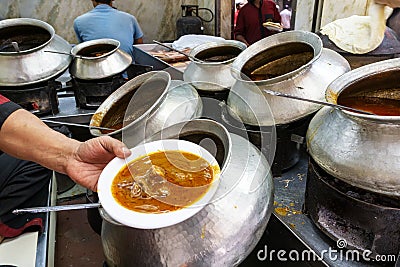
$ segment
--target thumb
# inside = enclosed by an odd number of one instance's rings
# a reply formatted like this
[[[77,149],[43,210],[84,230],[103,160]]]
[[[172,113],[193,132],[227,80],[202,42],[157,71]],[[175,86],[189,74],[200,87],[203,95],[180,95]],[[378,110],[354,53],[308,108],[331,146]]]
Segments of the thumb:
[[[125,158],[131,155],[131,151],[127,148],[125,144],[120,141],[109,136],[102,136],[100,140],[101,145],[108,151],[114,155],[120,158]]]

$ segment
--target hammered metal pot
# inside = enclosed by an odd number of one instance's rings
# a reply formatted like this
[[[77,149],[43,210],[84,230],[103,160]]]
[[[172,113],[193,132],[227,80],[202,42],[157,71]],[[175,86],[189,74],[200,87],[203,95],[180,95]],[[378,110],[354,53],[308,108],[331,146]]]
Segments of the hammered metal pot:
[[[103,132],[97,129],[90,129],[91,134],[95,136],[108,135],[123,141],[128,147],[133,147],[140,143],[148,137],[164,128],[177,123],[200,117],[202,113],[202,102],[195,88],[181,81],[171,81],[170,75],[164,71],[152,71],[135,77],[123,85],[115,91],[101,104],[92,117],[90,122],[90,126],[113,127],[113,125],[120,125],[117,130],[110,132]]]
[[[231,74],[230,70],[232,63],[239,54],[246,49],[246,45],[241,42],[233,40],[225,40],[227,41],[217,43],[213,42],[207,43],[197,46],[190,52],[190,56],[204,61],[200,62],[190,58],[191,62],[184,71],[183,76],[184,81],[192,83],[198,90],[205,91],[219,91],[229,89],[231,88],[235,81]],[[206,60],[209,58],[214,58],[221,58],[221,61],[212,62]],[[214,86],[211,84],[218,84],[218,86]]]
[[[17,18],[13,19],[0,20],[0,86],[19,86],[28,85],[45,81],[62,74],[67,69],[71,62],[72,58],[69,54],[71,49],[70,45],[66,40],[55,34],[54,28],[47,23],[39,20],[28,18]],[[67,53],[67,55],[47,52],[45,51],[54,51],[63,53]]]
[[[106,78],[122,72],[126,70],[132,62],[131,56],[127,53],[120,49],[120,42],[113,39],[97,39],[95,40],[87,41],[74,46],[70,52],[74,55],[74,59],[70,67],[69,71],[71,75],[79,79],[88,80],[94,80]]]
[[[243,123],[250,125],[269,126],[275,123],[279,125],[291,123],[307,116],[317,111],[321,106],[317,104],[269,95],[261,91],[265,89],[272,90],[305,98],[323,101],[327,86],[336,78],[351,69],[344,57],[332,50],[323,48],[321,38],[314,33],[303,31],[288,31],[267,37],[253,44],[240,54],[232,64],[232,75],[236,80],[230,91],[227,102],[230,110],[240,117]],[[273,113],[273,119],[266,112],[266,101]]]
[[[213,201],[192,217],[178,224],[161,229],[145,230],[130,228],[116,222],[101,208],[100,213],[103,219],[101,237],[104,252],[108,266],[132,266],[132,262],[137,266],[235,266],[239,264],[249,255],[256,245],[264,232],[272,211],[273,197],[273,185],[266,159],[254,146],[245,139],[237,135],[228,133],[222,125],[214,121],[208,120],[194,120],[187,123],[174,125],[153,136],[148,141],[171,138],[191,139],[187,137],[191,135],[217,136],[221,141],[224,150],[222,160],[217,158],[222,168],[220,184]],[[216,153],[212,149],[207,148],[212,153]]]
[[[390,116],[364,115],[352,112],[325,107],[319,111],[311,121],[307,134],[307,144],[310,155],[320,167],[333,176],[357,187],[389,196],[400,197],[400,116]],[[399,101],[400,97],[400,82],[398,78],[400,74],[400,59],[392,59],[363,66],[343,75],[330,84],[326,92],[327,102],[335,103],[343,97],[356,96],[369,96],[392,99]]]

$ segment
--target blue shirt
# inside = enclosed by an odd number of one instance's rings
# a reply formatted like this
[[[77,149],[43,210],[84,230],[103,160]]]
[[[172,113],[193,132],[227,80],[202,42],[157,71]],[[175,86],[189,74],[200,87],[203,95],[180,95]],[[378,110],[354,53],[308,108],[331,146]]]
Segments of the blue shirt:
[[[78,17],[74,21],[74,29],[79,42],[89,41],[96,39],[108,38],[118,40],[120,43],[120,49],[128,53],[133,57],[133,48],[134,40],[143,37],[143,33],[136,19],[133,15],[117,10],[106,4],[99,4],[92,10]]]

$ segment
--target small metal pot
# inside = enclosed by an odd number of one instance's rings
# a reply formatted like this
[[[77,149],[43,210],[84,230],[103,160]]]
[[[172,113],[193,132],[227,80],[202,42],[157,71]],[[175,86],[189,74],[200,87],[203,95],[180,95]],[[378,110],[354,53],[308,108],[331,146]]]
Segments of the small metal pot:
[[[323,48],[321,39],[314,33],[303,31],[288,31],[267,37],[253,44],[240,54],[232,64],[232,75],[236,80],[230,91],[227,103],[234,116],[239,116],[243,123],[250,125],[265,126],[288,124],[305,117],[317,111],[322,106],[306,102],[273,96],[267,94],[261,91],[266,89],[294,95],[299,97],[323,101],[326,88],[337,77],[350,70],[348,62],[339,54],[331,50]],[[269,108],[274,116],[270,116]]]
[[[110,77],[126,70],[132,62],[131,56],[127,53],[118,48],[121,46],[119,41],[112,39],[98,39],[94,40],[88,41],[79,44],[72,48],[71,53],[75,56],[69,70],[70,74],[74,77],[85,80],[95,80]]]
[[[0,86],[21,86],[28,85],[45,81],[62,74],[68,67],[72,59],[69,55],[71,47],[69,43],[59,36],[55,34],[54,28],[45,22],[39,20],[28,18],[16,18],[14,19],[8,19],[0,21]],[[46,50],[67,53],[67,55],[46,52]]]
[[[215,42],[206,43],[195,47],[190,53],[190,56],[203,61],[192,60],[194,58],[190,58],[191,62],[184,71],[183,76],[184,81],[190,82],[195,86],[197,90],[204,91],[218,91],[230,89],[236,80],[232,76],[230,70],[232,63],[239,54],[246,49],[246,45],[242,42],[231,40],[227,40],[227,41],[215,43]],[[216,61],[206,61],[212,57],[217,58]],[[219,86],[213,86],[213,84],[217,84]],[[217,61],[219,57],[220,61]]]
[[[113,125],[119,125],[118,130],[107,133],[102,132],[96,129],[90,129],[91,134],[95,136],[108,135],[123,141],[127,146],[132,147],[142,142],[146,137],[150,136],[164,128],[177,123],[200,117],[202,113],[202,102],[194,87],[187,84],[182,81],[171,81],[170,75],[164,71],[153,71],[138,76],[132,79],[113,92],[100,106],[92,117],[90,124],[91,126],[114,127]]]
[[[325,107],[318,112],[311,121],[307,133],[307,145],[309,153],[316,163],[329,174],[354,186],[389,196],[400,197],[400,181],[399,177],[400,169],[400,116],[388,116],[364,115],[352,112]],[[391,59],[360,67],[339,77],[330,84],[326,92],[327,102],[336,103],[344,95],[360,96],[364,95],[400,100],[400,83],[398,77],[400,73],[400,59]]]
[[[103,220],[101,236],[103,248],[108,266],[132,266],[132,261],[138,266],[235,266],[244,260],[252,251],[262,236],[272,212],[273,196],[273,185],[268,163],[262,154],[244,138],[234,134],[229,134],[222,125],[214,121],[201,119],[174,125],[151,137],[149,141],[162,139],[177,138],[188,140],[202,144],[211,136],[217,137],[211,140],[219,140],[216,151],[211,147],[206,147],[212,154],[216,154],[221,167],[221,182],[212,202],[206,206],[198,213],[183,222],[164,228],[149,230],[144,230],[127,227],[116,222],[102,209],[99,210]]]

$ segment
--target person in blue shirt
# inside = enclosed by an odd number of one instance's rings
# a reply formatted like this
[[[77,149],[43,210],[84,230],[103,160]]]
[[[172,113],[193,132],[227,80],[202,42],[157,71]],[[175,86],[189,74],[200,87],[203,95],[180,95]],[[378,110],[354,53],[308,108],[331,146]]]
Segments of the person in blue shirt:
[[[84,14],[77,17],[74,21],[74,29],[79,43],[96,39],[108,38],[118,40],[120,43],[120,49],[130,54],[133,60],[134,59],[133,50],[133,44],[143,44],[143,33],[137,20],[134,16],[128,13],[117,10],[112,5],[112,0],[92,0],[94,9]]]

